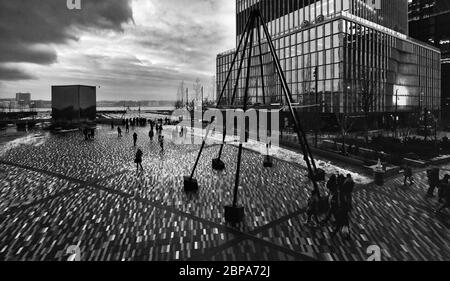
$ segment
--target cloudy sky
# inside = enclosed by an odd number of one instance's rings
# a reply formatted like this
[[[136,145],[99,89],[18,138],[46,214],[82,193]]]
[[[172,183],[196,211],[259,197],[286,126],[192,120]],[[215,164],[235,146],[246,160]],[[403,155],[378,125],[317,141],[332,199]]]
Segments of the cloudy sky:
[[[81,0],[82,10],[67,10],[66,0],[0,0],[0,98],[14,97],[16,92],[32,92],[32,99],[51,99],[51,85],[80,84],[99,86],[97,100],[130,100],[175,99],[179,84],[183,79],[191,88],[196,78],[200,78],[206,89],[212,84],[211,78],[215,73],[215,58],[218,53],[234,47],[235,21],[235,0]]]

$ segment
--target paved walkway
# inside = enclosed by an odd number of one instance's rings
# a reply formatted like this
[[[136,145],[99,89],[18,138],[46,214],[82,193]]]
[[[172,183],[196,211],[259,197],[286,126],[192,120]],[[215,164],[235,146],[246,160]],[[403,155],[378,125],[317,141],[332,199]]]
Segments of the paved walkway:
[[[130,134],[119,140],[114,132],[104,127],[98,133],[95,142],[84,142],[80,134],[73,134],[63,137],[48,136],[37,144],[33,142],[15,146],[0,156],[0,260],[67,260],[66,249],[72,245],[80,245],[82,260],[363,260],[367,259],[366,248],[370,245],[378,245],[383,249],[382,258],[386,260],[450,260],[450,224],[448,212],[439,216],[435,216],[436,200],[424,198],[426,190],[426,175],[424,171],[415,177],[419,184],[406,188],[401,187],[401,178],[392,179],[382,188],[373,185],[359,186],[354,195],[355,210],[352,216],[352,238],[349,242],[338,236],[330,239],[330,226],[314,228],[303,225],[308,183],[301,169],[284,161],[275,161],[275,168],[267,170],[262,167],[262,156],[249,151],[244,152],[240,201],[246,208],[246,221],[235,228],[224,223],[223,206],[231,203],[235,166],[236,148],[227,145],[223,155],[228,169],[221,174],[210,170],[210,159],[217,154],[218,146],[207,147],[196,172],[201,188],[197,196],[188,196],[182,192],[182,175],[188,175],[199,146],[179,146],[168,143],[165,154],[160,154],[156,141],[151,144],[147,138],[141,137],[137,143],[144,151],[144,173],[137,175],[133,162],[134,150]],[[146,129],[136,129],[140,137],[146,135]]]

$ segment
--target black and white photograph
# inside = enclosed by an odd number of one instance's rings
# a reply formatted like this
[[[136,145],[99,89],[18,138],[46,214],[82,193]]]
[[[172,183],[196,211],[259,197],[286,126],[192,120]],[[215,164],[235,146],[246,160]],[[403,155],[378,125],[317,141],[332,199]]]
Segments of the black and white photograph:
[[[283,271],[281,261],[293,271],[306,262],[411,262],[450,261],[450,0],[0,0],[0,265],[4,262],[144,262],[158,270],[158,261],[170,267],[173,278],[268,280]]]

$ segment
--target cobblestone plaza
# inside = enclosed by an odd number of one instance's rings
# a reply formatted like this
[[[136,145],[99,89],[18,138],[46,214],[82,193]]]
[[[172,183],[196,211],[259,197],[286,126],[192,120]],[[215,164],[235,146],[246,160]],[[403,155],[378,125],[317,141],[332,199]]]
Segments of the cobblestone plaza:
[[[376,245],[382,248],[382,260],[450,260],[450,218],[448,211],[436,216],[437,199],[426,199],[427,182],[425,171],[416,171],[416,185],[403,188],[401,176],[388,180],[383,188],[370,183],[357,185],[354,195],[354,210],[351,215],[351,240],[346,240],[338,236],[331,238],[331,226],[308,226],[303,223],[310,184],[305,175],[307,170],[295,164],[276,159],[272,169],[263,169],[263,155],[245,149],[243,157],[241,187],[239,191],[239,203],[245,207],[246,215],[244,223],[238,226],[226,225],[222,208],[232,202],[237,149],[231,145],[225,146],[224,157],[227,168],[223,173],[211,170],[211,159],[218,154],[219,146],[210,143],[203,153],[195,177],[199,180],[200,190],[195,196],[183,193],[183,176],[189,174],[199,149],[199,145],[177,145],[167,140],[165,154],[161,153],[157,141],[151,142],[147,136],[148,128],[135,128],[138,135],[138,145],[144,152],[144,173],[137,174],[133,160],[135,151],[132,141],[133,130],[119,139],[115,130],[99,126],[95,141],[84,141],[82,133],[72,133],[65,136],[56,136],[38,132],[27,137],[25,142],[5,143],[0,155],[0,260],[68,260],[67,248],[79,244],[82,260],[106,260],[110,261],[133,260],[145,261],[194,260],[258,261],[271,260],[367,260],[367,246]],[[443,171],[450,169],[450,165],[441,167]],[[165,133],[168,137],[170,133],[167,128]]]

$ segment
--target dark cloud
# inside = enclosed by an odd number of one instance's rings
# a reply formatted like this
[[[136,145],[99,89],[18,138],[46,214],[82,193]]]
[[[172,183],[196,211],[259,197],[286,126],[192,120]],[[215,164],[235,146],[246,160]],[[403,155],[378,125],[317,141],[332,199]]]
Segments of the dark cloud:
[[[33,45],[19,44],[11,42],[0,42],[0,53],[2,54],[0,57],[0,63],[6,63],[11,62],[13,63],[26,62],[38,64],[49,64],[57,62],[57,55],[55,50],[51,46],[45,45]]]
[[[133,20],[131,5],[131,0],[82,0],[82,10],[67,10],[66,0],[48,0],[44,1],[28,0],[0,0],[0,63],[11,62],[24,62],[40,64],[50,64],[56,62],[57,56],[55,50],[51,48],[49,44],[62,44],[72,40],[78,40],[77,31],[85,29],[96,29],[122,31],[122,25]]]
[[[3,92],[32,92],[34,98],[50,99],[50,85],[61,84],[78,84],[101,85],[98,99],[174,99],[181,80],[185,81],[186,87],[192,87],[196,79],[200,78],[204,86],[212,85],[211,76],[215,74],[215,60],[218,53],[235,46],[235,2],[230,0],[82,0],[82,11],[70,11],[66,9],[66,0],[0,0],[0,34],[4,40],[0,39],[0,63],[8,66],[8,81],[3,82]],[[10,81],[16,79],[33,79],[30,74],[36,76],[36,80],[22,81]],[[11,67],[19,67],[13,74]],[[30,10],[23,10],[20,6]],[[127,22],[135,24],[123,24]]]
[[[35,79],[35,77],[30,74],[27,73],[23,70],[15,68],[5,66],[0,64],[0,81],[7,81],[26,80]]]

